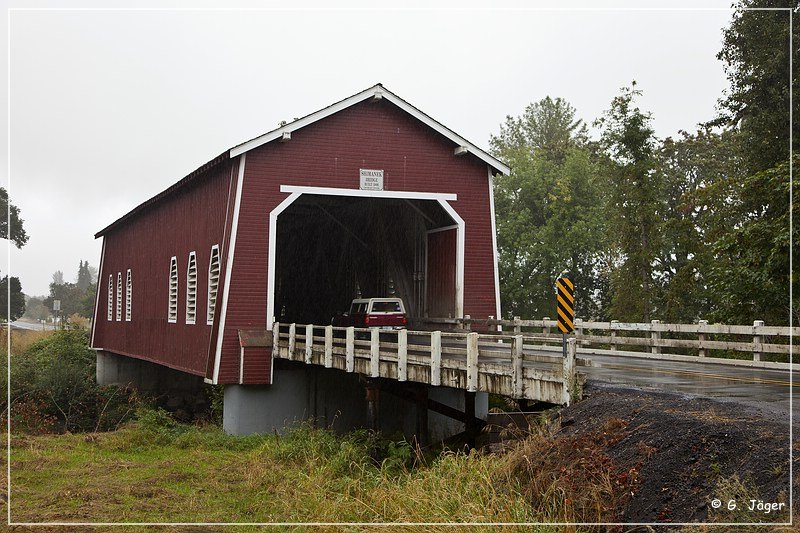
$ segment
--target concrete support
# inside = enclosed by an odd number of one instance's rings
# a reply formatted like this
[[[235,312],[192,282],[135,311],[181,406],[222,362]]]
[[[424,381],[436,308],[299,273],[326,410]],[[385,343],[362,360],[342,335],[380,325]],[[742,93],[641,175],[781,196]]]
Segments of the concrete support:
[[[99,385],[114,385],[133,388],[141,392],[157,396],[166,408],[176,413],[184,411],[183,416],[190,418],[195,413],[206,409],[208,401],[208,387],[201,377],[178,371],[148,361],[99,350],[96,353],[96,380]]]
[[[386,390],[379,391],[382,382],[381,378],[368,380],[365,395],[365,382],[357,374],[276,359],[273,384],[267,386],[225,385],[224,420],[223,424],[226,432],[239,435],[262,433],[282,432],[287,428],[307,420],[316,421],[316,425],[340,432],[371,427],[387,433],[401,432],[409,438],[415,434],[421,443],[444,439],[462,432],[464,423],[427,409],[428,398],[463,412],[468,407],[463,390],[444,387],[434,387],[420,384],[414,394],[404,399]],[[480,392],[473,394],[474,413],[476,417],[485,419],[488,412],[488,394]]]

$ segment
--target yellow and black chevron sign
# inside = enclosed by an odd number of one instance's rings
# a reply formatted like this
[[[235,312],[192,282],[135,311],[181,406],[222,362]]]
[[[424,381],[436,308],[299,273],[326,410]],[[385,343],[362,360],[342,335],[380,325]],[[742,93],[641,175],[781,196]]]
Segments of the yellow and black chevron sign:
[[[561,333],[571,333],[574,329],[574,320],[575,316],[574,309],[574,287],[572,281],[565,277],[556,280],[557,294],[557,304],[558,328]]]

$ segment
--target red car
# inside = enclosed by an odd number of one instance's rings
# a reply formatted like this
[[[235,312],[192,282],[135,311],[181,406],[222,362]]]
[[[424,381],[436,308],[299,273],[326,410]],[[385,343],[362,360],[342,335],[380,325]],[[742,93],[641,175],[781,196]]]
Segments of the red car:
[[[407,318],[402,298],[369,298],[367,299],[356,299],[352,301],[349,312],[339,315],[332,320],[333,326],[344,327],[353,326],[359,328],[368,328],[377,327],[383,329],[404,329],[407,325]]]

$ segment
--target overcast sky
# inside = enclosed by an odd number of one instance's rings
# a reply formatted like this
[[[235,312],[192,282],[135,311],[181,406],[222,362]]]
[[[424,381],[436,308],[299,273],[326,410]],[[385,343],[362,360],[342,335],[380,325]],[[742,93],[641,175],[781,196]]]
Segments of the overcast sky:
[[[644,93],[640,105],[654,114],[657,136],[665,138],[713,117],[716,101],[726,86],[722,65],[715,57],[721,46],[721,30],[731,18],[728,1],[704,0],[702,5],[717,10],[518,10],[515,5],[545,7],[549,4],[503,3],[508,9],[370,10],[305,10],[171,11],[16,10],[1,15],[10,17],[10,82],[1,86],[6,99],[10,88],[10,143],[1,142],[3,179],[22,215],[31,241],[20,251],[10,250],[11,273],[20,277],[25,294],[46,295],[53,271],[60,270],[73,282],[81,258],[99,266],[101,244],[94,233],[226,149],[276,127],[280,121],[303,116],[379,82],[392,91],[484,149],[507,115],[519,115],[527,104],[547,96],[566,98],[589,123],[600,115],[622,86],[635,79]],[[658,3],[617,1],[605,6],[657,7]],[[64,6],[50,2],[13,4],[9,7]],[[553,2],[548,5],[579,7],[594,4]],[[660,2],[673,8],[697,3]],[[124,7],[124,3],[104,2],[104,6]],[[7,168],[10,144],[10,184]]]

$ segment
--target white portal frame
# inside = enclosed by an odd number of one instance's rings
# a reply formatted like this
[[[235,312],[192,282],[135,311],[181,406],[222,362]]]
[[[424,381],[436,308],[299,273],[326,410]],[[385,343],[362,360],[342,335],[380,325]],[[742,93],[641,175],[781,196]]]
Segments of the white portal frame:
[[[463,317],[464,285],[465,222],[450,204],[451,201],[457,201],[457,194],[451,193],[439,193],[392,191],[371,191],[354,189],[293,186],[287,185],[280,185],[280,191],[290,195],[269,213],[268,268],[267,304],[267,318],[266,329],[271,330],[274,322],[275,308],[274,290],[275,286],[275,268],[277,244],[277,217],[304,194],[319,195],[414,200],[429,200],[436,201],[454,221],[457,231],[456,248],[456,265],[455,310],[457,318]]]

